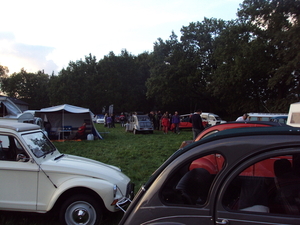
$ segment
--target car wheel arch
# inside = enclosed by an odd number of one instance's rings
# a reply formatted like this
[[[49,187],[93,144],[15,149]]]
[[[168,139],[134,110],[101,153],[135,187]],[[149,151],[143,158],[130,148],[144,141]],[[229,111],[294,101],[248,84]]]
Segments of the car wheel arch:
[[[64,201],[71,196],[77,195],[80,194],[80,195],[82,194],[90,196],[94,198],[100,204],[102,209],[106,209],[105,205],[102,198],[94,191],[88,188],[84,187],[74,187],[64,191],[58,198],[53,206],[52,210],[58,211]]]

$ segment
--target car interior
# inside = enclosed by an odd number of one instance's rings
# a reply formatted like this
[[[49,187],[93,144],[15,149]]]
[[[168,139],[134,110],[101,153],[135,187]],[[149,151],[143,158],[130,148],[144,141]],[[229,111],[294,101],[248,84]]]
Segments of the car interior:
[[[28,161],[29,159],[28,155],[27,154],[16,139],[12,136],[2,135],[0,135],[0,160],[11,161]]]
[[[222,204],[226,210],[231,211],[252,212],[294,215],[300,215],[300,154],[294,155],[282,155],[265,159],[254,164],[244,170],[229,183],[222,198]],[[161,192],[162,200],[166,205],[172,204],[185,206],[203,207],[209,198],[209,192],[212,183],[216,175],[203,168],[194,168],[190,170],[191,161],[175,171],[171,174],[163,187]]]

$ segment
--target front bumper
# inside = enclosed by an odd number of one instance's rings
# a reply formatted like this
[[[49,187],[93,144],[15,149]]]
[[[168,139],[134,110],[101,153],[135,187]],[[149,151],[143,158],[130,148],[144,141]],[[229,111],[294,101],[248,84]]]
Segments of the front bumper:
[[[125,196],[119,200],[116,204],[117,208],[118,208],[124,212],[124,213],[126,212],[125,207],[126,209],[131,202],[134,197],[134,185],[133,183],[129,183],[127,187],[126,196]]]

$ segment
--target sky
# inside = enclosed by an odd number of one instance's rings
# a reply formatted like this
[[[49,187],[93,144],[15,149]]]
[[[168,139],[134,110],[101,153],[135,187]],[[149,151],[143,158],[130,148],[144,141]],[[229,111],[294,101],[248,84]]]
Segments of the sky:
[[[0,17],[1,24],[0,29],[0,65],[8,67],[10,74],[20,72],[22,68],[31,73],[35,73],[41,70],[50,75],[55,74],[67,67],[70,61],[75,62],[83,59],[90,54],[96,57],[98,62],[111,52],[119,56],[124,49],[136,56],[146,51],[152,53],[154,44],[159,37],[167,41],[173,31],[180,38],[180,28],[188,25],[192,22],[203,21],[204,17],[228,20],[237,18],[236,13],[242,0],[113,0],[87,0],[83,1],[69,0],[13,0],[9,1],[2,1]]]

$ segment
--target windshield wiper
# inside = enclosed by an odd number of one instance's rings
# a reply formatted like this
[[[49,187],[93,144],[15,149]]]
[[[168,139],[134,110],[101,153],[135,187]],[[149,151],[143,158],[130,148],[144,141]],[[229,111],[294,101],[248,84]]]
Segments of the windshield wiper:
[[[60,154],[62,155],[56,157],[56,158],[53,159],[56,160],[62,157],[64,157],[64,154]]]

